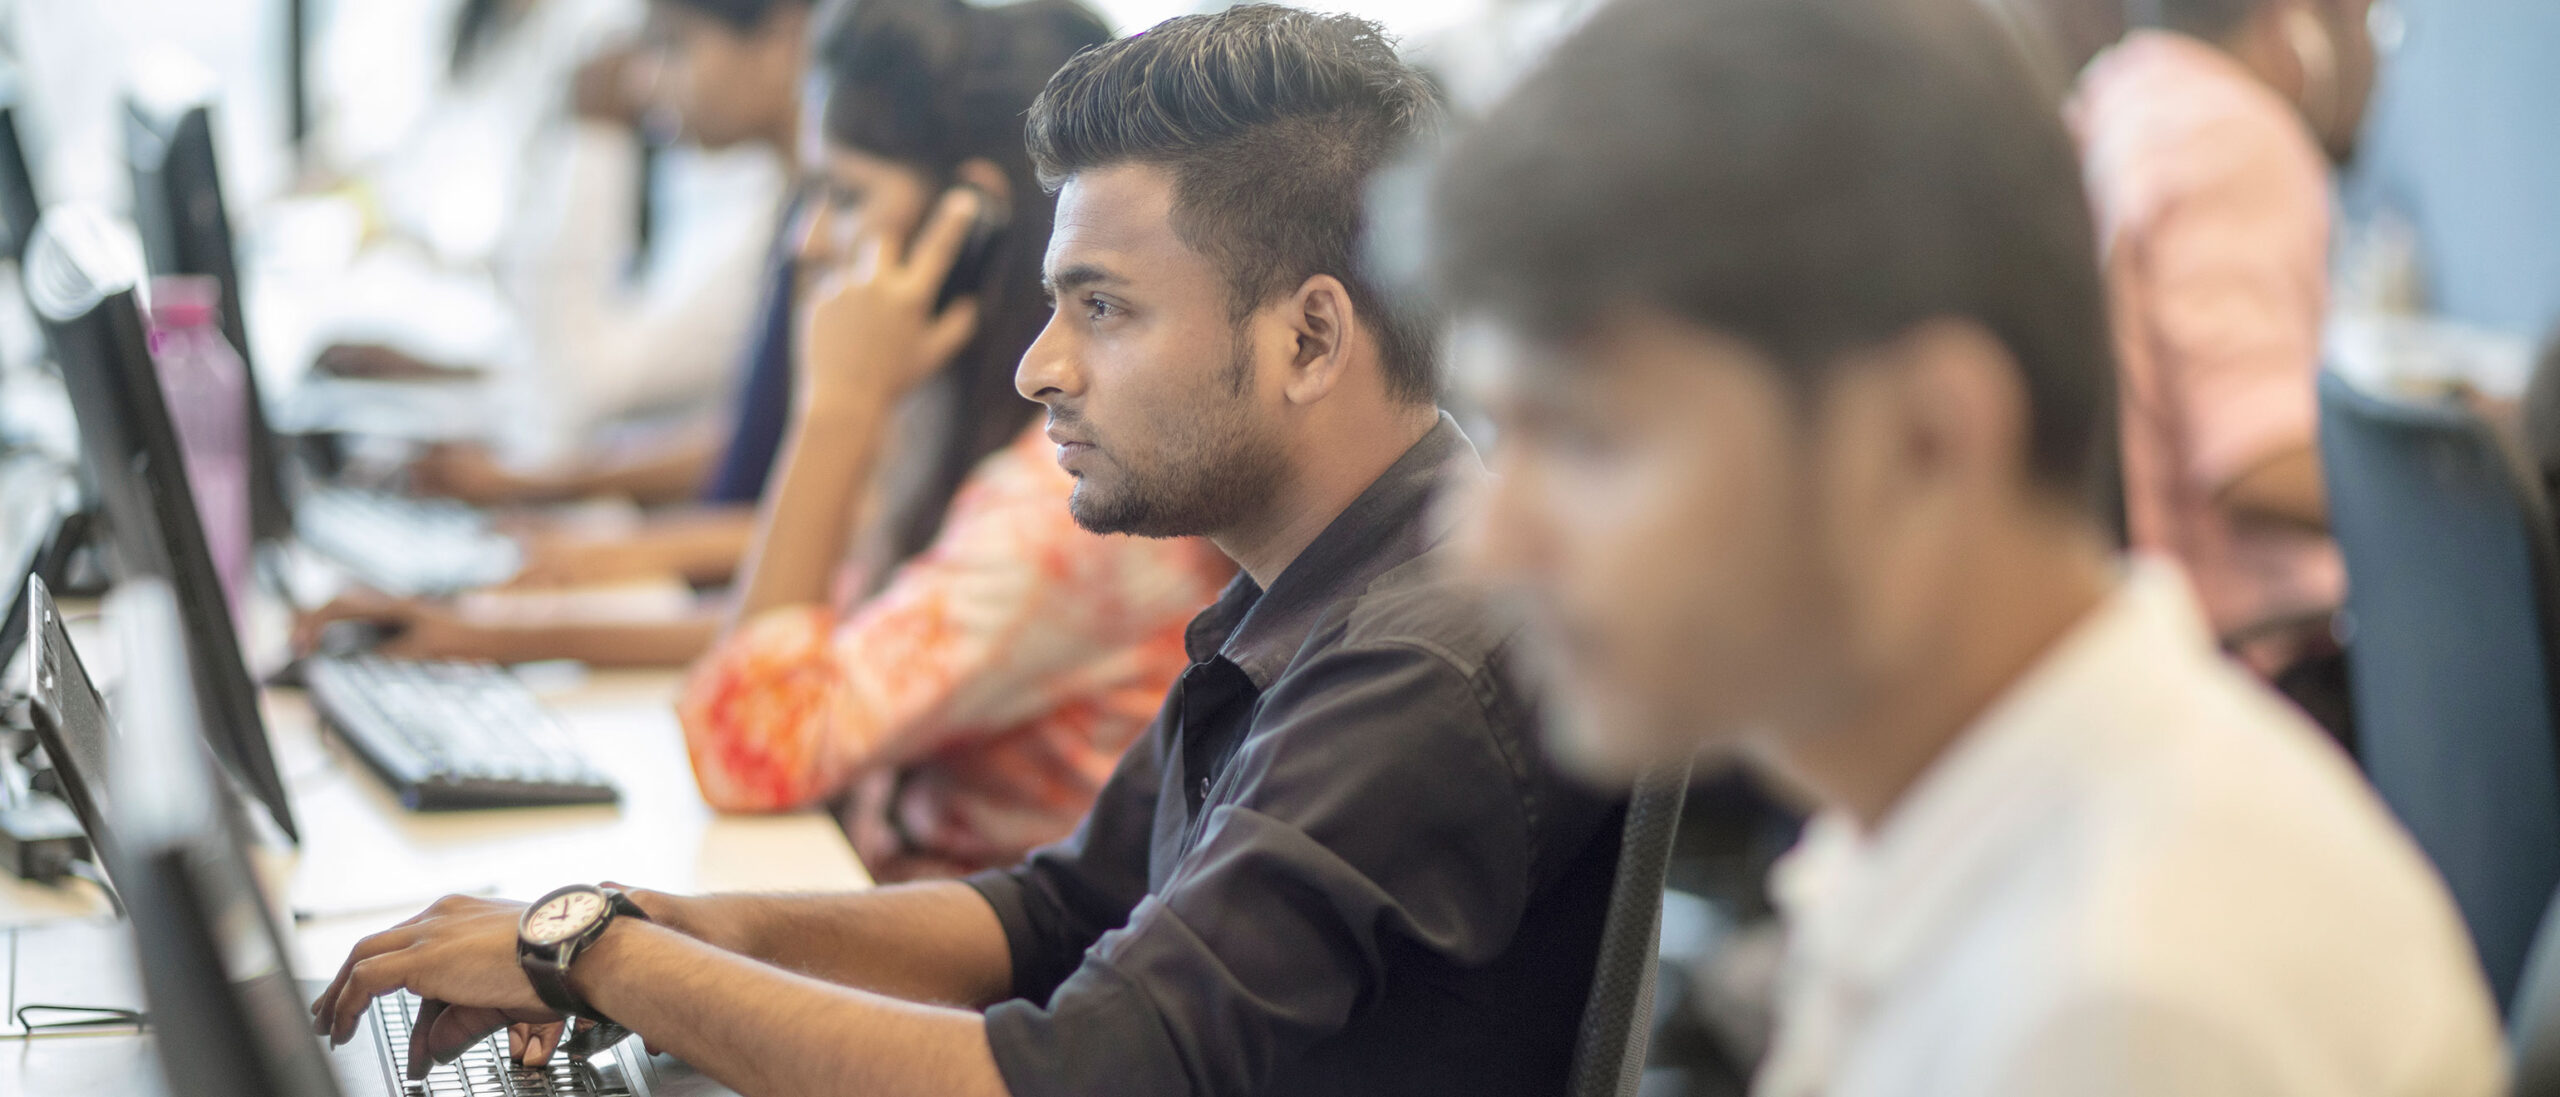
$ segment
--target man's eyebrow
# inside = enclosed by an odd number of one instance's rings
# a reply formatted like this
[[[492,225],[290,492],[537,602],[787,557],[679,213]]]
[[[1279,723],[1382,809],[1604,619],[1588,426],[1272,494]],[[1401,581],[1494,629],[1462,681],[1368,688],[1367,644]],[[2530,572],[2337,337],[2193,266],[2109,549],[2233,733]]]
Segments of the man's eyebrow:
[[[1126,282],[1122,277],[1100,266],[1091,264],[1076,264],[1044,277],[1044,287],[1052,297],[1092,285]]]

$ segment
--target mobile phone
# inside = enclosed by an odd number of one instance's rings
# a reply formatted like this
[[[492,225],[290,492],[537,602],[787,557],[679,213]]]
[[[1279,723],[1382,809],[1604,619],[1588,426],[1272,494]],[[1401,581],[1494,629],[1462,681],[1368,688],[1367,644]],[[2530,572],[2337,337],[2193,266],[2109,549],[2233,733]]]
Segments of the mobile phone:
[[[978,206],[974,221],[935,299],[933,310],[938,315],[955,300],[981,290],[992,265],[995,253],[1005,233],[1010,218],[993,197],[979,188],[971,187],[978,195]]]

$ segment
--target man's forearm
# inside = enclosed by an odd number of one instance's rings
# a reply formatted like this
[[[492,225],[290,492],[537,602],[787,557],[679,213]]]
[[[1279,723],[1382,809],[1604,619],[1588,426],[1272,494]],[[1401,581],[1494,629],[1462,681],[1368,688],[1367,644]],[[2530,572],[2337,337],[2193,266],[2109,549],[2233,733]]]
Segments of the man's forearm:
[[[973,888],[948,880],[832,895],[727,895],[676,897],[643,892],[634,896],[650,914],[721,949],[831,983],[865,989],[908,1001],[977,1008],[1009,996],[1012,981],[1010,948],[993,910]]]
[[[678,502],[695,497],[727,443],[725,421],[715,416],[678,427],[673,437],[660,436],[621,444],[594,456],[560,478],[556,486],[566,491],[569,499],[603,495],[625,495],[644,505]]]
[[[612,928],[572,966],[571,983],[595,1008],[643,1036],[655,1049],[670,1053],[732,1088],[753,1095],[862,1093],[887,1097],[1007,1097],[979,1015],[966,1010],[913,1003],[776,969],[657,926],[632,921]]]
[[[506,624],[482,626],[473,631],[470,650],[452,653],[509,664],[550,659],[573,659],[600,667],[681,667],[702,655],[719,633],[719,620],[705,611],[673,620],[638,622],[616,621],[567,621],[533,624]]]
[[[654,522],[647,534],[634,544],[656,571],[675,573],[690,582],[705,584],[725,583],[734,575],[750,547],[757,523],[753,508],[744,506],[707,507]]]

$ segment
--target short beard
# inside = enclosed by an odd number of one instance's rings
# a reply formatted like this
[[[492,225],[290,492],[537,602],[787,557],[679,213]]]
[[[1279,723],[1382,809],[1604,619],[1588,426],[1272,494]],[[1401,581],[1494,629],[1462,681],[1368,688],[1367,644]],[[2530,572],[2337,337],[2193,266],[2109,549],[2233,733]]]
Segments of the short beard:
[[[1068,502],[1077,525],[1092,533],[1164,538],[1212,534],[1241,524],[1274,497],[1285,478],[1286,458],[1281,446],[1255,424],[1246,409],[1251,363],[1240,329],[1222,387],[1228,400],[1223,405],[1164,427],[1152,451],[1173,457],[1163,468],[1143,470],[1121,462],[1125,480],[1118,492],[1105,496],[1093,490],[1091,478],[1079,478]]]

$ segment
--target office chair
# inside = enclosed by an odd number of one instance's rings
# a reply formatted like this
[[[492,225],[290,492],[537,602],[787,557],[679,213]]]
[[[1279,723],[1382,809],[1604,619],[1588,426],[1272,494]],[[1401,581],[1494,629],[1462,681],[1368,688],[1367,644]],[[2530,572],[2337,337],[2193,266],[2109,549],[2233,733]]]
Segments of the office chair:
[[[1685,763],[1649,769],[1636,783],[1625,815],[1620,851],[1591,988],[1577,1036],[1571,1075],[1570,1097],[1633,1097],[1641,1082],[1652,1020],[1663,888],[1691,768]]]
[[[2522,396],[2519,411],[2520,426],[2527,456],[2547,497],[2560,492],[2560,327],[2555,327],[2539,355]]]
[[[2547,504],[2516,458],[2476,415],[2455,406],[2407,404],[2369,396],[2332,372],[2319,378],[2321,441],[2332,528],[2348,570],[2349,669],[2363,764],[2374,784],[2443,874],[2468,925],[2494,992],[2503,1004],[2513,997],[2534,935],[2560,876],[2560,751],[2555,751],[2555,625],[2560,557]]]

